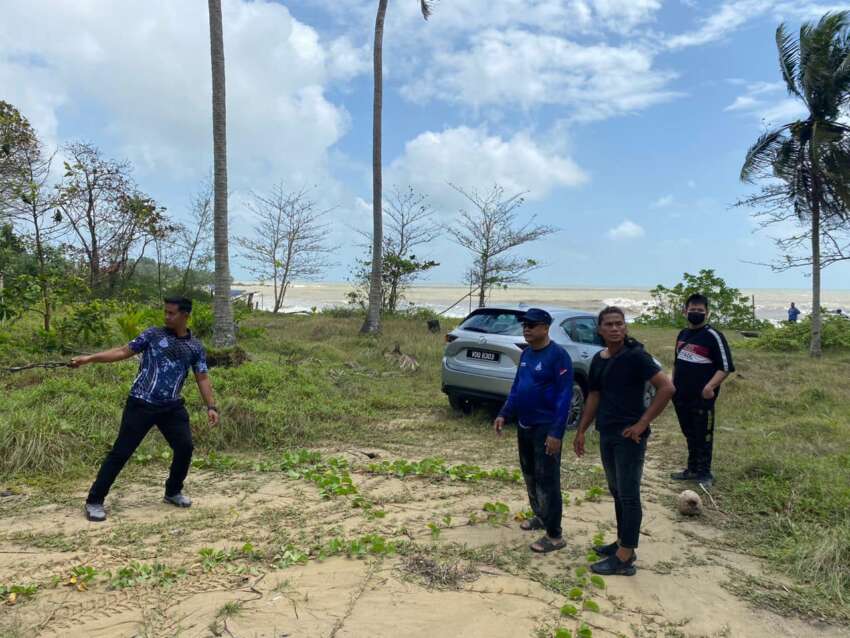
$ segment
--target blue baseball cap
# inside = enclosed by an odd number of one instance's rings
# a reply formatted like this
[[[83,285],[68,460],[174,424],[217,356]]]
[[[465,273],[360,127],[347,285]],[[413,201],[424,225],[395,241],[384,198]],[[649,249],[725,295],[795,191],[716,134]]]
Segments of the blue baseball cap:
[[[550,314],[545,310],[537,308],[530,308],[520,317],[520,321],[523,322],[551,325],[553,320]]]

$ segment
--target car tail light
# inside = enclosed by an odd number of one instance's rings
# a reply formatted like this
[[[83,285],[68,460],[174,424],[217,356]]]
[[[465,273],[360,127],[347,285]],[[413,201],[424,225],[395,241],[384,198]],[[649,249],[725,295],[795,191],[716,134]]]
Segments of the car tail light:
[[[445,337],[445,341],[446,343],[450,343],[456,340],[458,337],[454,335],[450,334],[446,334]]]
[[[515,345],[522,350],[523,350],[530,345],[526,342],[517,342]]]

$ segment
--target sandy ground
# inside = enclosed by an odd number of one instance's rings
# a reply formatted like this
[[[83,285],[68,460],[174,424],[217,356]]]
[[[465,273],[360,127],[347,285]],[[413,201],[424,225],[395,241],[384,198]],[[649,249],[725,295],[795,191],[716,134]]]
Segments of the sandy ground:
[[[575,504],[586,493],[574,490],[563,519],[569,548],[546,556],[531,555],[526,546],[534,538],[512,519],[484,522],[482,507],[487,501],[504,501],[513,513],[526,509],[523,486],[493,481],[465,483],[415,477],[398,478],[367,474],[362,450],[328,450],[349,460],[359,492],[385,510],[385,518],[369,518],[345,496],[323,499],[314,484],[275,473],[193,471],[188,488],[196,503],[190,510],[177,510],[161,503],[161,465],[143,468],[151,480],[120,480],[108,502],[111,517],[103,524],[87,523],[80,512],[85,488],[51,503],[43,496],[12,495],[0,499],[0,583],[39,583],[40,589],[33,599],[0,608],[0,636],[76,636],[96,638],[117,636],[383,638],[552,636],[556,626],[574,630],[584,622],[596,636],[666,636],[829,637],[850,636],[844,628],[785,617],[754,608],[723,585],[743,573],[761,574],[764,568],[755,559],[730,551],[717,527],[699,519],[685,519],[672,509],[673,492],[651,461],[645,477],[645,513],[638,574],[631,578],[606,577],[604,590],[586,584],[584,594],[599,604],[599,614],[582,610],[579,620],[561,617],[560,610],[596,532],[610,533],[613,508],[609,497]],[[332,536],[354,537],[370,532],[410,544],[404,553],[359,559],[340,556],[282,568],[271,566],[271,555],[287,543],[306,548]],[[62,584],[77,565],[114,572],[134,561],[157,562],[186,571],[168,587],[149,583],[111,591],[102,577],[83,592]],[[232,560],[203,571],[199,549],[240,547],[247,541],[266,554],[261,560]],[[426,572],[410,567],[414,558],[435,558],[465,576],[444,586],[428,585]],[[383,459],[397,458],[398,450],[368,449]],[[443,529],[435,540],[426,524],[436,521]],[[464,457],[469,450],[446,449],[445,457]]]

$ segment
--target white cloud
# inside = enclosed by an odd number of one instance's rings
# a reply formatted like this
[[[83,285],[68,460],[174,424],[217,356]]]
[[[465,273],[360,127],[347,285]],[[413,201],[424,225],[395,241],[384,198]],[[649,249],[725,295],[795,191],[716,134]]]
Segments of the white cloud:
[[[543,199],[555,188],[577,186],[587,181],[588,177],[572,159],[557,154],[541,146],[526,133],[521,132],[508,139],[489,134],[487,130],[459,127],[438,132],[425,132],[408,142],[403,155],[392,162],[383,181],[388,186],[393,184],[403,187],[409,184],[431,196],[433,205],[451,212],[459,199],[448,183],[468,189],[486,190],[496,183],[503,186],[509,194],[528,191],[529,199]]]
[[[693,30],[667,37],[663,44],[670,50],[703,45],[720,40],[730,35],[751,20],[769,14],[777,23],[791,20],[816,20],[826,13],[847,10],[847,3],[821,2],[806,0],[735,0],[724,2],[710,14],[701,20],[699,27]],[[699,5],[689,0],[681,0],[688,6],[697,9]]]
[[[585,46],[557,36],[536,34],[519,30],[499,31],[489,30],[472,36],[470,49],[437,51],[427,71],[403,87],[402,93],[411,100],[423,102],[434,98],[463,103],[476,108],[486,107],[501,108],[516,106],[526,109],[547,104],[566,106],[571,110],[571,120],[592,121],[634,112],[678,96],[665,87],[676,75],[672,72],[653,69],[653,55],[643,47],[626,45],[610,46],[605,44]]]
[[[141,172],[179,181],[207,174],[212,161],[210,64],[207,3],[202,0],[151,0],[57,3],[46,0],[6,5],[0,28],[0,77],[5,93],[4,98],[21,107],[43,134],[57,139],[66,133],[56,123],[71,118],[101,144],[111,143],[110,153],[129,157]],[[281,3],[264,1],[224,0],[223,9],[227,79],[229,164],[233,189],[244,187],[257,177],[305,182],[326,174],[327,152],[346,131],[350,120],[345,108],[330,101],[325,92],[332,81],[349,79],[369,68],[369,55],[345,39],[323,42],[315,30],[297,21]]]
[[[625,240],[638,238],[645,235],[645,230],[639,225],[628,219],[624,219],[619,225],[608,230],[607,235],[610,240]]]
[[[724,111],[739,111],[743,110],[748,111],[761,104],[758,100],[751,96],[738,96],[733,103],[724,108]]]
[[[658,198],[658,199],[651,204],[651,208],[661,208],[668,207],[672,204],[674,200],[674,196],[672,194],[668,194]]]
[[[738,112],[755,118],[768,126],[782,124],[805,116],[806,109],[802,102],[794,98],[786,97],[786,85],[782,82],[773,83],[763,82],[757,82],[746,85],[745,93],[736,97],[734,101],[723,109],[728,112]],[[741,83],[736,81],[736,85]]]
[[[662,0],[497,0],[465,0],[437,3],[428,25],[424,29],[418,1],[391,3],[386,17],[387,33],[403,34],[402,41],[409,42],[410,35],[426,34],[425,39],[432,40],[446,36],[451,40],[458,35],[487,29],[530,28],[553,33],[596,33],[603,31],[627,33],[639,26],[653,22],[662,5]],[[371,0],[315,0],[342,23],[349,24],[354,21],[372,27],[375,17],[375,3]]]
[[[700,27],[695,30],[679,34],[668,38],[665,45],[669,48],[674,49],[702,45],[722,39],[743,25],[749,20],[766,12],[775,4],[775,0],[739,0],[723,3],[718,10],[702,20]]]
[[[790,16],[798,19],[805,20],[818,19],[826,13],[831,12],[843,11],[848,9],[847,2],[816,2],[805,0],[794,0],[790,1],[782,1],[777,3],[775,9],[775,13],[779,16],[785,17]]]

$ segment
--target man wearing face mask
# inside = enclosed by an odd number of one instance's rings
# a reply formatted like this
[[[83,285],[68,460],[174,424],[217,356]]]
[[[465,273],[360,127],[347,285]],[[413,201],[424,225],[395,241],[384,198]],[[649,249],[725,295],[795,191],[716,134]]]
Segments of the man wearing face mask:
[[[680,332],[676,342],[673,380],[676,390],[673,401],[680,426],[688,445],[688,466],[682,471],[670,475],[675,480],[693,480],[710,487],[714,479],[711,469],[715,420],[715,404],[722,381],[735,370],[730,349],[722,333],[708,324],[709,310],[709,301],[703,294],[692,294],[687,300],[685,305],[688,327]]]

